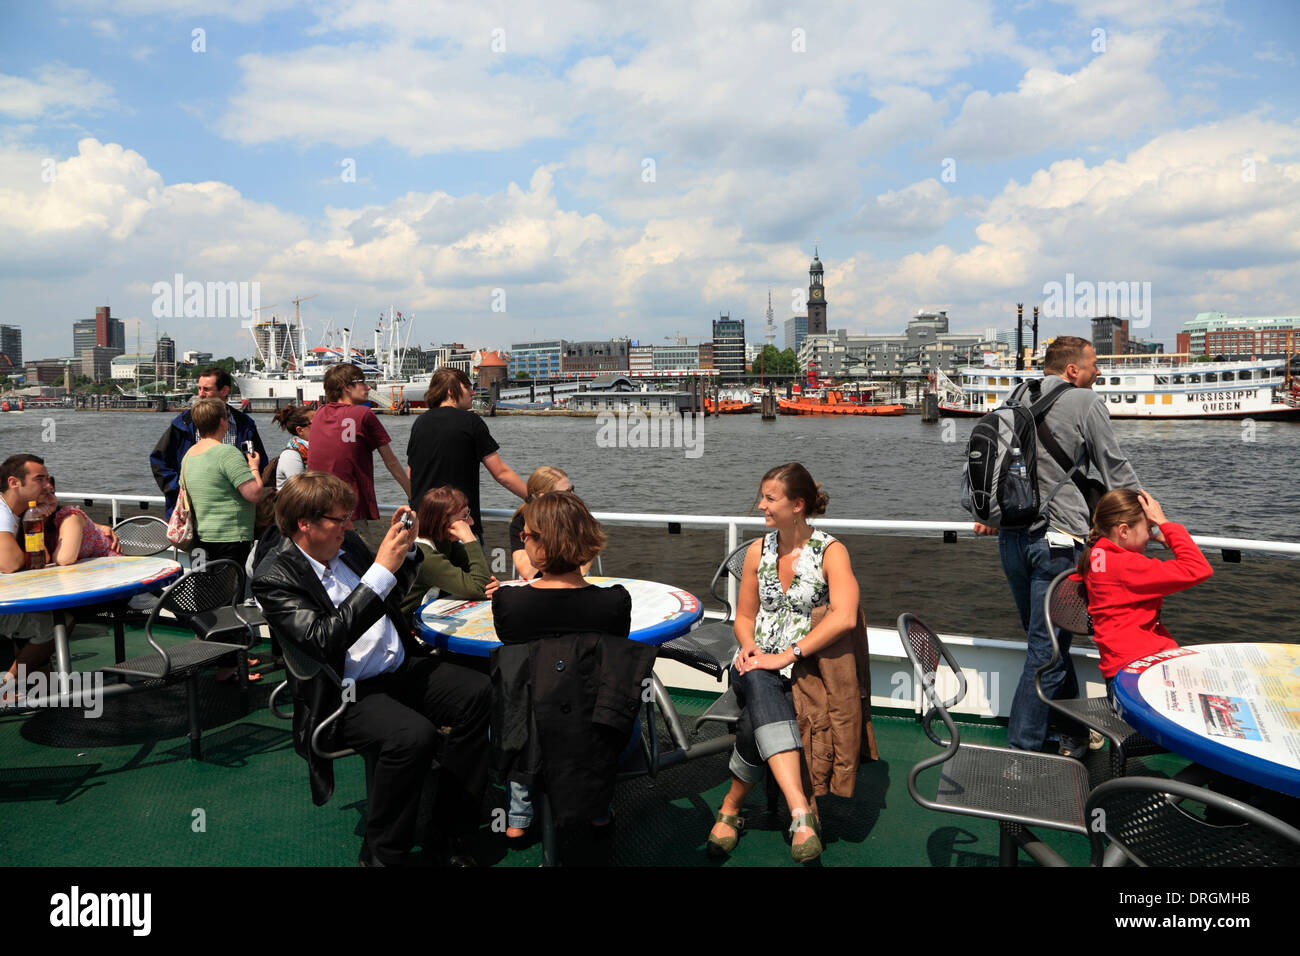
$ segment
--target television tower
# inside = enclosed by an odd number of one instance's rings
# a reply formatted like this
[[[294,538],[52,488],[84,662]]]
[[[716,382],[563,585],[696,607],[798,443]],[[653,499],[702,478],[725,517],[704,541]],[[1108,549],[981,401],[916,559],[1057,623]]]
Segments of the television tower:
[[[766,322],[764,332],[765,344],[771,346],[775,345],[776,330],[774,320],[774,312],[771,300],[771,293],[769,289],[768,296],[768,306],[766,312]]]

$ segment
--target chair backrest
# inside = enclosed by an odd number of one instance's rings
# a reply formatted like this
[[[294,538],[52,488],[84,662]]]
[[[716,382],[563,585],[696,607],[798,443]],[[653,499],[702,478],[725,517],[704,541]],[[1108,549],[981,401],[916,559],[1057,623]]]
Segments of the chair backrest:
[[[187,571],[179,580],[165,590],[154,613],[155,617],[160,610],[170,612],[182,623],[187,625],[195,615],[225,606],[234,606],[243,600],[245,583],[244,567],[234,561],[226,559],[205,562],[200,568]]]
[[[732,576],[739,582],[742,576],[745,557],[749,546],[756,540],[762,539],[756,538],[744,542],[726,555],[716,570],[710,585],[710,594],[726,608],[725,622],[731,622],[734,612],[727,595],[727,576]]]
[[[325,677],[336,686],[342,686],[341,677],[329,666],[293,640],[281,637],[278,641],[287,671],[300,681],[311,680],[319,675]]]
[[[1061,573],[1050,583],[1045,600],[1045,612],[1049,629],[1057,627],[1079,636],[1090,636],[1093,632],[1084,583],[1072,569]]]
[[[1116,778],[1093,789],[1085,808],[1093,849],[1093,865],[1100,865],[1108,840],[1119,847],[1131,862],[1144,866],[1300,866],[1300,830],[1252,806],[1183,781],[1138,776]],[[1205,807],[1204,813],[1195,812],[1190,803]]]
[[[965,676],[957,662],[935,632],[913,614],[905,613],[898,618],[897,627],[905,650],[913,666],[916,679],[921,686],[930,705],[922,720],[923,728],[930,739],[941,746],[955,748],[960,742],[955,724],[947,710],[964,698],[967,687]],[[939,697],[936,685],[940,661],[946,662],[956,678],[957,690],[951,698],[944,700]],[[931,731],[930,725],[936,713],[942,719],[952,736],[949,741],[942,740]]]
[[[118,537],[120,549],[125,556],[151,556],[176,550],[167,537],[167,523],[160,518],[152,515],[138,515],[119,522],[112,528]]]

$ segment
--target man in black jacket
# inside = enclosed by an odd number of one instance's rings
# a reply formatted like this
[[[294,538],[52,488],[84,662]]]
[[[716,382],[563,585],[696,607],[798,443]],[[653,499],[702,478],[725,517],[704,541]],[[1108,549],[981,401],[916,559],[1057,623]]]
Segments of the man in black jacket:
[[[311,732],[348,697],[349,706],[322,742],[326,749],[349,747],[362,751],[374,765],[365,838],[359,860],[364,865],[399,865],[413,844],[421,787],[432,760],[438,727],[451,727],[440,760],[445,772],[439,780],[435,822],[443,838],[461,842],[476,830],[487,770],[490,685],[485,675],[423,654],[399,608],[422,557],[415,545],[418,523],[404,529],[401,520],[411,509],[400,507],[373,560],[362,540],[350,530],[356,492],[334,475],[307,471],[286,482],[276,498],[276,520],[284,542],[259,567],[252,587],[273,632],[345,679],[343,693],[324,675],[303,682],[290,677],[295,702],[294,733],[296,750],[308,760],[314,803],[322,806],[333,793],[332,765],[311,752]],[[472,862],[459,855],[452,862]]]

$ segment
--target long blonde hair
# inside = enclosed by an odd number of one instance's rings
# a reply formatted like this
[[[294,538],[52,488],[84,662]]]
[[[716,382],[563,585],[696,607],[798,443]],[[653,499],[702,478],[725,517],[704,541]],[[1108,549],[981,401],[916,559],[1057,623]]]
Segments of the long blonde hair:
[[[539,466],[530,475],[526,484],[527,497],[515,512],[514,517],[520,516],[528,503],[554,490],[561,481],[570,479],[567,473],[555,466]]]

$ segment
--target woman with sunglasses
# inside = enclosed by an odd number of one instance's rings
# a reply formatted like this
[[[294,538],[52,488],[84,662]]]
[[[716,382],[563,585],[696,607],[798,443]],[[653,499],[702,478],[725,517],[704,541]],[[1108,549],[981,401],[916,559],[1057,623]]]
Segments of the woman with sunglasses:
[[[466,496],[457,489],[446,485],[428,490],[421,499],[417,509],[419,527],[422,533],[417,543],[424,556],[417,577],[402,605],[405,614],[411,615],[428,600],[445,597],[479,600],[486,598],[486,589],[497,581],[490,573],[487,561],[481,546],[472,529],[473,521]]]
[[[587,583],[582,572],[605,546],[605,534],[580,498],[570,491],[553,491],[530,500],[522,508],[523,528],[520,535],[530,565],[539,572],[524,585],[491,587],[495,632],[503,644],[520,644],[569,635],[595,633],[627,643],[631,620],[631,596],[621,585],[598,586]],[[512,779],[507,835],[511,840],[523,837],[534,816],[530,788]],[[613,765],[606,779],[588,792],[591,825],[598,829],[609,827],[608,799],[613,787]],[[574,743],[587,749],[589,767],[615,762],[627,741],[602,739]],[[534,684],[532,691],[534,703],[543,691]],[[593,722],[588,732],[598,733]]]

